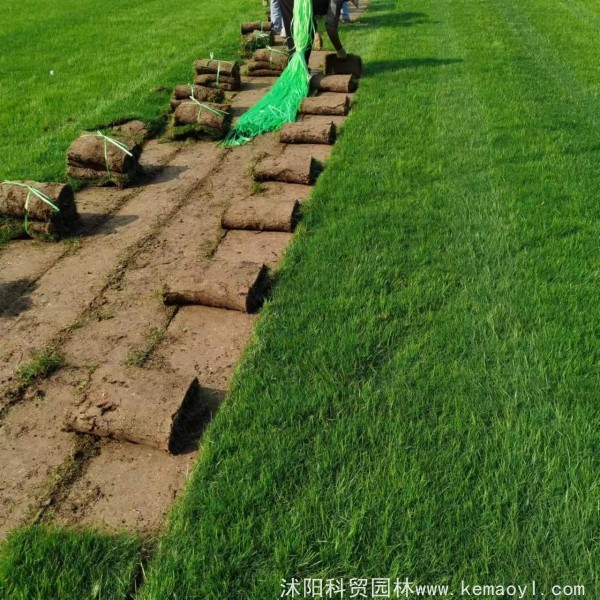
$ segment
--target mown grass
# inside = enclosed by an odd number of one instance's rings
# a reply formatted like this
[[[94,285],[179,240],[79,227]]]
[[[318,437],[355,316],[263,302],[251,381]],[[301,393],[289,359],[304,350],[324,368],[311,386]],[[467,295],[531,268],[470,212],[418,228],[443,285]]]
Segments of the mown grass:
[[[600,29],[590,25],[600,13],[599,1],[503,0],[376,0],[347,40],[348,50],[361,52],[367,63],[355,109],[310,202],[270,302],[264,308],[254,340],[236,376],[230,396],[205,434],[201,457],[183,498],[177,504],[139,597],[144,600],[279,598],[281,578],[396,577],[423,583],[449,583],[457,595],[461,579],[474,584],[538,581],[538,594],[555,584],[584,583],[589,597],[597,595],[600,422],[598,413],[600,232],[597,193],[599,169],[597,94],[591,70],[600,57]],[[579,26],[586,30],[571,47],[564,38]]]
[[[566,3],[543,1],[399,0],[375,2],[347,46],[365,52],[367,74],[361,84],[356,108],[307,209],[305,219],[227,402],[209,429],[200,460],[186,494],[174,512],[140,597],[145,600],[279,597],[281,578],[397,577],[423,583],[448,583],[457,595],[462,579],[475,584],[537,580],[539,593],[556,584],[582,583],[594,598],[600,561],[598,542],[599,372],[599,204],[598,98],[591,73],[600,60],[600,30],[584,18],[565,24],[565,9],[600,9],[598,1]],[[568,45],[568,32],[580,28],[576,46]]]
[[[0,598],[26,600],[124,600],[134,590],[141,563],[141,545],[138,539],[130,536],[105,536],[100,534],[79,532],[75,533],[57,529],[33,526],[11,535],[0,556]]]
[[[192,74],[192,60],[212,53],[234,59],[239,48],[239,22],[248,18],[258,18],[264,13],[260,4],[251,0],[232,0],[217,3],[206,0],[180,0],[176,3],[157,0],[104,1],[80,0],[73,2],[25,0],[3,3],[0,38],[0,179],[65,180],[65,155],[67,147],[82,129],[108,124],[120,118],[135,117],[157,123],[167,108],[170,91],[175,84],[190,82]]]

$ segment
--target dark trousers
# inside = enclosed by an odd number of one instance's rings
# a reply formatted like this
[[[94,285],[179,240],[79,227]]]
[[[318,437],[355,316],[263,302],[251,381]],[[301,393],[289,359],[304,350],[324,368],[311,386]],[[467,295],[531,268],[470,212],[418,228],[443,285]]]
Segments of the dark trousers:
[[[294,0],[280,0],[280,7],[287,38],[287,44],[291,54],[295,51],[292,35],[292,24]],[[305,57],[307,64],[308,64],[311,53],[314,36],[314,30],[316,30],[316,11],[315,13],[313,34],[310,39],[308,47],[305,53]],[[313,1],[313,8],[316,3]]]

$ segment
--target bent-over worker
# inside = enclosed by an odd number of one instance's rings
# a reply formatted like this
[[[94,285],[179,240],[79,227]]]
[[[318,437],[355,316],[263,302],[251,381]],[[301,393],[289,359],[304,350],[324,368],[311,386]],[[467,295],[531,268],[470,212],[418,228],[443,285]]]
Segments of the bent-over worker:
[[[313,11],[315,19],[315,31],[316,29],[316,17],[326,15],[326,31],[336,51],[338,58],[343,59],[347,58],[346,52],[339,37],[338,28],[341,13],[344,0],[312,0],[313,4]],[[292,28],[291,24],[293,16],[294,0],[279,0],[281,10],[284,24],[284,28],[288,35],[287,41],[288,47],[292,53],[295,51],[294,44],[291,34]],[[305,54],[307,63],[309,59],[313,40],[311,39]]]

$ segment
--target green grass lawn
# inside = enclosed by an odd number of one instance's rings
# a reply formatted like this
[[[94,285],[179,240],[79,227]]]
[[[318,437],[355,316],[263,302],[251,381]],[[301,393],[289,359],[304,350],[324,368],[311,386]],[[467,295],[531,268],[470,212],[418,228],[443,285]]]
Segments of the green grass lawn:
[[[93,533],[76,533],[33,526],[13,534],[0,556],[0,599],[36,600],[123,600],[136,590],[136,581],[142,570],[141,544],[139,540],[130,536],[106,536]]]
[[[192,74],[192,60],[212,53],[235,59],[239,44],[239,23],[247,18],[260,18],[264,12],[258,0],[228,0],[222,3],[203,0],[126,0],[78,0],[74,3],[55,0],[3,1],[0,34],[0,179],[65,180],[65,155],[67,147],[82,129],[109,123],[122,117],[136,117],[155,122],[167,108],[170,89],[176,84],[190,82]]]
[[[399,577],[422,583],[448,583],[457,594],[462,579],[473,584],[538,581],[538,592],[557,584],[581,583],[596,597],[598,550],[599,387],[600,169],[598,70],[600,59],[599,1],[502,0],[376,0],[347,45],[364,53],[367,65],[354,113],[317,189],[275,292],[260,321],[257,338],[236,377],[233,393],[206,436],[205,449],[185,497],[174,513],[141,595],[144,600],[244,598],[262,600],[280,596],[280,578]]]
[[[408,578],[416,583],[448,584],[458,597],[461,579],[470,584],[537,583],[539,596],[553,585],[584,584],[589,598],[598,597],[599,463],[600,205],[597,198],[600,169],[598,70],[600,62],[600,0],[373,0],[370,10],[347,38],[348,50],[362,53],[367,67],[351,117],[309,205],[274,292],[261,317],[254,340],[237,374],[230,396],[204,437],[202,455],[182,500],[176,506],[138,597],[142,600],[245,599],[279,598],[281,578]],[[51,557],[36,570],[46,574]]]

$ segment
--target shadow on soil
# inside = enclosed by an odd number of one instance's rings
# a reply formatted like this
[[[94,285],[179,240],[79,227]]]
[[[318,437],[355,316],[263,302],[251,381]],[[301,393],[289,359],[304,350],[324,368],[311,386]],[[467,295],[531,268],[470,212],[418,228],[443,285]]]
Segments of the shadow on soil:
[[[144,165],[143,170],[139,177],[138,186],[147,186],[161,184],[178,179],[182,173],[189,169],[186,167],[171,165]]]
[[[104,235],[117,233],[119,229],[135,221],[139,218],[137,215],[108,215],[104,213],[83,213],[81,217],[80,223],[73,235],[78,236],[92,237],[98,235]]]
[[[0,317],[16,317],[23,311],[27,310],[31,306],[31,302],[29,296],[33,290],[38,286],[29,279],[24,278],[12,282],[4,283],[0,283]]]
[[[222,390],[200,387],[194,397],[182,408],[183,414],[174,428],[168,449],[174,454],[188,454],[198,450],[199,442],[205,429],[214,417],[225,397],[225,392]]]
[[[449,59],[427,58],[409,58],[392,61],[378,61],[370,62],[365,65],[365,72],[369,75],[386,72],[394,72],[404,70],[428,67],[428,68],[445,66],[462,63],[464,59],[454,58]]]

